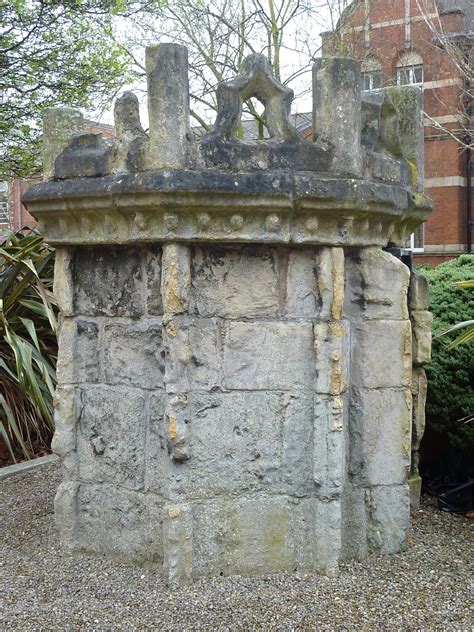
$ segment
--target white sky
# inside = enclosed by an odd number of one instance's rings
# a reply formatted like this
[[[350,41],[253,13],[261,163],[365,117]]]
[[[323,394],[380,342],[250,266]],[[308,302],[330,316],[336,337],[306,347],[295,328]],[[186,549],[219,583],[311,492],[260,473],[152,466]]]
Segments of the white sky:
[[[302,113],[311,111],[312,107],[311,84],[311,72],[307,72],[296,82],[291,85],[295,93],[307,91],[304,96],[300,96],[293,101],[292,108],[292,113]],[[315,15],[311,24],[305,24],[305,29],[311,33],[311,38],[320,45],[320,33],[330,28],[330,19],[327,6],[322,6]],[[299,52],[287,49],[282,52],[282,76],[287,76],[304,65]],[[125,86],[123,91],[128,90],[135,91],[139,99],[142,124],[146,130],[148,126],[148,117],[145,92],[145,82],[134,85]],[[106,112],[86,111],[86,117],[100,123],[113,124],[113,102]],[[125,20],[117,18],[115,26],[118,39],[124,41],[130,34],[130,24]],[[286,42],[291,42],[296,30],[302,25],[295,20],[293,30],[288,30]],[[140,50],[135,51],[138,58],[144,59],[145,46]],[[196,124],[195,120],[191,118],[191,126]],[[320,0],[326,4],[328,0]],[[208,4],[212,7],[212,1]]]

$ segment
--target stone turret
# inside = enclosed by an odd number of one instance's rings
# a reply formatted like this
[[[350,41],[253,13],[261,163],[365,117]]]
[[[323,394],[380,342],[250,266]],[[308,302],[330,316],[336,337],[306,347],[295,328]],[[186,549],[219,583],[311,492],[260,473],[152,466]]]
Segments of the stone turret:
[[[333,574],[340,559],[376,552],[396,552],[403,546],[408,526],[412,404],[412,339],[407,297],[410,275],[406,266],[382,248],[402,244],[430,212],[430,203],[423,193],[423,134],[420,93],[415,87],[392,88],[370,98],[361,97],[359,63],[342,57],[319,60],[313,69],[314,142],[307,142],[289,122],[292,92],[275,79],[264,56],[254,55],[244,60],[240,75],[217,88],[218,113],[213,130],[197,139],[189,127],[187,50],[174,44],[163,44],[147,50],[150,134],[141,127],[136,97],[126,92],[115,107],[117,138],[111,141],[94,134],[77,134],[77,117],[58,108],[47,113],[44,132],[49,181],[31,188],[23,198],[49,243],[57,247],[55,290],[61,309],[54,449],[63,458],[64,478],[56,496],[56,514],[62,542],[71,549],[93,551],[158,565],[171,581],[206,575],[263,573],[307,568]],[[245,143],[235,137],[244,101],[254,96],[263,103],[270,139]]]

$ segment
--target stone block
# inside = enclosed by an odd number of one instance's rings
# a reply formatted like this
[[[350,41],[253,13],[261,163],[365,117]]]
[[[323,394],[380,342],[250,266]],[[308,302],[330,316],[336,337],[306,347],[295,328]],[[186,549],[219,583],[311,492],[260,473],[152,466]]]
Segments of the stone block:
[[[313,128],[314,138],[321,141],[330,143],[334,151],[333,161],[331,167],[334,172],[340,174],[360,174],[362,169],[361,150],[361,71],[360,63],[353,59],[341,57],[324,57],[316,60],[313,69]]]
[[[345,403],[341,396],[329,397],[314,395],[314,441],[313,474],[317,495],[325,499],[333,498],[340,496],[343,487],[346,468],[345,463],[345,440],[344,432],[347,419],[345,412]]]
[[[58,336],[58,347],[57,376],[58,382],[62,384],[91,383],[99,381],[99,328],[96,322],[78,318],[74,319],[67,318],[61,319]]]
[[[315,323],[314,330],[315,360],[316,368],[315,388],[316,392],[331,395],[338,395],[346,391],[348,378],[349,352],[347,329],[348,324],[337,321]]]
[[[110,322],[104,325],[103,344],[103,361],[105,381],[110,384],[121,384],[149,389],[162,388],[165,365],[161,321],[146,319],[141,321],[131,322]]]
[[[196,249],[192,264],[193,268],[191,298],[191,309],[201,316],[218,316],[226,318],[248,318],[277,316],[279,308],[279,293],[277,273],[277,259],[275,250],[267,248],[250,248],[243,246],[235,248],[200,247]]]
[[[398,485],[400,486],[376,487],[366,490],[366,503],[368,519],[368,543],[370,551],[386,554],[393,554],[401,551],[405,547],[409,525],[410,497],[408,485]]]
[[[225,498],[205,501],[193,504],[193,576],[208,575],[231,575],[240,574],[245,576],[287,571],[307,570],[313,567],[314,554],[313,550],[314,534],[312,529],[314,517],[314,501],[310,499],[294,499],[283,496],[256,495],[251,497]]]
[[[45,180],[49,180],[53,179],[55,171],[55,162],[62,152],[68,145],[71,139],[82,132],[84,124],[83,115],[80,110],[71,108],[57,107],[46,107],[43,113],[43,176]]]
[[[59,309],[64,316],[71,316],[74,314],[73,303],[73,264],[74,260],[73,255],[70,249],[65,247],[58,247],[55,251],[54,280],[53,285],[53,292],[58,304]]]
[[[316,256],[316,249],[312,248],[311,249],[306,248],[300,250],[294,249],[290,250],[288,257],[288,265],[286,291],[286,314],[289,317],[304,318],[314,318],[318,317],[320,309],[320,300],[317,279]]]
[[[98,386],[89,388],[82,395],[83,406],[80,418],[77,442],[77,449],[80,461],[80,477],[82,481],[99,482],[107,482],[134,489],[143,488],[146,421],[145,408],[145,397],[139,390],[122,387],[108,387]]]
[[[367,515],[365,501],[365,489],[352,484],[350,479],[346,481],[341,499],[341,559],[361,559],[367,556],[368,552],[367,531]]]
[[[344,254],[344,250],[339,247],[323,247],[318,250],[316,256],[316,267],[318,288],[321,306],[320,314],[320,318],[328,320],[340,320],[342,316],[344,300],[345,267]]]
[[[168,315],[182,313],[188,310],[191,274],[190,268],[191,262],[191,255],[189,246],[173,243],[163,245],[162,270],[162,284],[161,284],[164,313]]]
[[[168,451],[171,457],[177,462],[183,462],[188,460],[191,456],[191,449],[189,433],[190,415],[188,405],[188,396],[185,394],[169,396],[167,399],[165,411],[165,420],[167,427],[167,439]]]
[[[413,512],[420,510],[420,500],[421,496],[422,480],[419,474],[411,474],[408,482],[410,497],[410,511]]]
[[[167,316],[164,320],[163,340],[163,344],[165,352],[165,363],[164,380],[166,391],[171,394],[178,394],[188,392],[189,388],[188,367],[191,357],[189,342],[189,322],[181,318],[174,317],[169,320]]]
[[[143,314],[143,283],[141,249],[131,247],[117,248],[112,247],[80,248],[76,249],[74,265],[74,311],[78,314],[102,316],[125,316],[137,318]]]
[[[145,494],[109,485],[100,485],[80,484],[77,494],[76,548],[90,552],[105,553],[123,560],[146,564],[161,564],[163,560],[163,517],[162,513],[163,499],[149,493]]]
[[[61,483],[57,490],[54,501],[55,517],[55,523],[59,533],[61,544],[67,548],[71,549],[77,546],[76,532],[77,522],[77,505],[76,505],[79,483],[67,481]]]
[[[165,421],[165,409],[167,402],[167,397],[163,391],[156,391],[150,395],[148,403],[148,410],[149,418],[145,460],[146,464],[145,475],[145,491],[150,489],[160,496],[166,496],[167,490],[167,479],[169,467],[172,462],[171,457],[168,452],[168,446],[167,425]]]
[[[408,320],[407,294],[410,275],[408,267],[392,255],[377,248],[365,248],[357,250],[349,250],[346,257],[346,284],[345,313],[352,319]]]
[[[193,541],[192,518],[192,512],[190,507],[186,505],[166,505],[163,511],[163,551],[164,555],[163,566],[165,577],[171,582],[181,583],[188,581],[192,578]]]
[[[413,270],[411,275],[409,291],[409,307],[411,311],[425,311],[429,309],[429,283],[427,277],[415,270]]]
[[[411,348],[411,332],[410,321],[365,321],[353,323],[351,327],[351,344],[352,348],[351,379],[353,385],[358,387],[373,388],[382,388],[410,386],[411,382],[412,361]]]
[[[224,383],[226,388],[248,390],[293,390],[310,389],[314,387],[315,370],[313,330],[311,323],[297,322],[260,322],[256,323],[248,322],[230,322],[225,325],[224,334]]]
[[[412,450],[418,450],[425,430],[425,409],[427,394],[428,383],[425,370],[421,368],[413,368],[412,387],[411,386],[413,400],[412,433]]]
[[[350,453],[349,460],[349,473],[354,483],[365,486],[378,485],[396,485],[405,483],[409,474],[411,445],[411,394],[409,389],[383,389],[379,390],[353,389],[349,412]]]
[[[78,472],[78,463],[76,449],[77,419],[81,412],[80,392],[74,386],[57,386],[53,399],[54,411],[55,431],[51,445],[52,451],[62,458],[63,472],[65,480],[73,480],[77,478]]]
[[[184,466],[165,458],[164,446],[168,441],[168,421],[162,417],[159,401],[152,399],[153,406],[150,410],[154,447],[149,463],[158,462],[157,470],[152,466],[149,473],[150,489],[180,498],[198,498],[229,494],[242,494],[266,489],[301,496],[310,494],[315,486],[307,473],[311,471],[313,459],[312,437],[313,431],[313,403],[312,394],[291,395],[272,393],[196,393],[190,395],[189,452],[191,457]]]
[[[420,366],[427,364],[431,362],[432,331],[433,323],[433,317],[432,313],[425,311],[413,311],[410,315],[412,324],[413,342],[413,365]]]
[[[163,314],[163,305],[161,293],[161,264],[162,252],[161,248],[155,248],[150,245],[144,253],[144,264],[146,275],[146,286],[145,290],[146,294],[145,302],[146,312],[148,316],[158,316]]]
[[[314,569],[318,572],[330,576],[335,576],[338,572],[338,564],[341,557],[341,500],[313,499],[314,508],[313,519],[313,559]]]
[[[220,326],[217,319],[197,319],[190,325],[189,332],[189,337],[190,359],[188,372],[190,385],[192,389],[199,390],[215,390],[222,387],[223,375],[221,353],[221,341]]]

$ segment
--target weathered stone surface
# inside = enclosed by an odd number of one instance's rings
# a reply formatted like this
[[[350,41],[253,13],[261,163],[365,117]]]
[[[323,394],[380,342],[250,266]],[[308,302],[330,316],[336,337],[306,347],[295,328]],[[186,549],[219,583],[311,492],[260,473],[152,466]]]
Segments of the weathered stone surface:
[[[412,412],[411,393],[409,389],[382,389],[378,390],[354,389],[351,398],[349,412],[349,434],[350,440],[349,473],[355,483],[362,486],[385,485],[399,485],[405,483],[409,474],[411,443],[411,418]]]
[[[412,450],[418,450],[425,430],[425,408],[427,393],[428,383],[425,370],[422,368],[414,368],[413,372],[411,389],[413,400],[413,409],[412,444]]]
[[[316,60],[313,69],[313,132],[315,139],[327,143],[334,148],[334,155],[331,169],[340,174],[360,174],[362,169],[361,146],[361,73],[360,64],[354,60],[340,57],[327,57]]]
[[[77,439],[77,450],[80,455],[79,471],[81,480],[95,483],[102,482],[111,483],[133,489],[143,488],[144,474],[144,459],[146,426],[145,407],[145,398],[139,390],[122,387],[106,387],[98,386],[88,388],[82,395],[82,408]]]
[[[198,319],[189,327],[189,339],[190,357],[188,373],[190,388],[197,390],[214,390],[222,388],[223,375],[222,360],[222,344],[221,325],[217,319]]]
[[[292,390],[309,389],[313,388],[314,371],[313,331],[310,323],[272,322],[267,321],[256,324],[243,322],[230,322],[225,325],[224,332],[223,352],[224,382],[226,388],[248,390]]]
[[[55,431],[51,445],[52,451],[62,458],[63,472],[65,481],[69,481],[77,479],[78,473],[78,461],[76,449],[77,423],[78,417],[80,413],[80,401],[78,401],[80,393],[74,386],[58,386],[53,399],[54,413]]]
[[[162,493],[173,494],[188,498],[196,498],[214,495],[243,494],[265,489],[301,496],[310,494],[314,486],[312,480],[305,474],[312,469],[313,455],[311,440],[313,432],[313,394],[288,395],[281,393],[259,393],[196,394],[190,395],[190,420],[187,438],[190,458],[185,469],[168,463],[163,454],[163,438],[167,435],[169,421],[161,416],[159,402],[153,403],[153,424],[156,437],[154,455],[164,464],[165,474],[161,470],[150,473],[150,488]]]
[[[104,351],[103,356],[104,374],[105,382],[109,384],[121,384],[149,389],[163,388],[163,375],[165,368],[165,353],[162,341],[162,322],[151,319],[144,319],[137,322],[109,322],[104,325],[103,341]]]
[[[192,457],[189,432],[190,414],[188,404],[188,394],[182,394],[180,395],[173,395],[168,397],[165,412],[165,420],[167,428],[167,441],[168,451],[171,457],[178,463],[186,461]]]
[[[193,134],[189,125],[189,108],[188,55],[186,47],[172,43],[164,43],[156,46],[148,47],[146,51],[146,65],[148,96],[148,104],[150,135],[149,168],[158,169],[169,167],[174,168],[184,166],[189,162],[192,146]]]
[[[91,552],[104,553],[133,562],[161,564],[163,560],[163,502],[162,498],[109,485],[101,485],[79,484],[76,501],[77,509],[74,548]]]
[[[385,97],[392,105],[396,113],[395,129],[390,128],[386,130],[386,137],[396,138],[400,148],[400,154],[409,165],[412,173],[412,185],[414,190],[422,192],[424,188],[424,134],[423,111],[423,90],[416,86],[390,86],[384,90]],[[382,137],[384,134],[384,126],[382,121],[381,130]]]
[[[433,323],[433,316],[431,312],[423,311],[412,311],[410,315],[412,326],[413,340],[412,344],[413,352],[413,366],[421,366],[427,364],[431,361],[432,331]]]
[[[313,537],[313,563],[316,570],[321,573],[330,576],[336,575],[338,571],[338,563],[341,556],[341,505],[340,500],[314,499],[314,517],[312,537]]]
[[[73,137],[82,132],[84,123],[82,114],[79,110],[71,108],[55,108],[45,108],[43,116],[43,176],[45,180],[50,180],[54,177],[55,163],[56,159],[67,146]]]
[[[58,531],[61,543],[64,546],[71,549],[75,546],[77,541],[76,536],[77,516],[78,518],[76,500],[79,483],[75,481],[66,481],[61,483],[56,493],[54,501],[55,517],[55,521]]]
[[[340,496],[343,487],[346,468],[345,457],[345,427],[347,423],[347,404],[341,396],[327,397],[315,395],[314,426],[314,449],[313,476],[318,496],[326,499]]]
[[[31,188],[24,198],[49,243],[58,245],[55,288],[61,311],[54,448],[63,459],[65,480],[56,497],[56,512],[62,540],[69,547],[156,565],[169,582],[180,582],[204,575],[310,570],[334,575],[340,558],[400,550],[404,543],[408,521],[408,470],[412,451],[411,490],[417,485],[417,451],[422,430],[426,379],[417,365],[428,358],[427,288],[413,272],[409,316],[407,306],[408,268],[379,248],[402,242],[427,217],[431,205],[422,192],[422,131],[419,93],[398,89],[360,98],[360,66],[355,60],[328,58],[316,61],[314,72],[314,142],[307,142],[288,121],[292,94],[272,74],[268,62],[259,54],[244,59],[239,75],[217,88],[218,115],[212,131],[197,138],[190,133],[186,49],[170,43],[147,50],[150,136],[141,127],[137,98],[127,92],[115,102],[116,139],[102,139],[96,134],[80,134],[67,143],[63,131],[76,115],[63,117],[64,129],[49,130],[50,164],[55,155],[54,180]],[[253,97],[264,105],[269,138],[261,142],[235,138],[243,103]]]
[[[316,254],[314,248],[306,248],[301,250],[290,250],[288,258],[287,267],[286,300],[285,304],[286,310],[286,315],[290,317],[313,318],[318,317],[321,306],[317,279]]]
[[[53,292],[58,304],[58,306],[63,316],[71,316],[74,314],[73,307],[73,266],[74,256],[70,249],[65,247],[58,247],[55,251],[54,281],[53,288]]]
[[[328,322],[319,322],[314,325],[314,335],[316,370],[315,389],[317,393],[324,393],[330,395],[338,395],[346,391],[347,387],[349,362],[348,324],[337,321],[332,321]]]
[[[369,550],[386,554],[397,553],[405,547],[409,523],[410,499],[408,485],[374,487],[366,491],[366,501],[368,516],[368,536]]]
[[[149,247],[144,254],[144,263],[146,275],[145,301],[146,313],[150,316],[157,316],[163,314],[163,305],[161,293],[161,248],[155,248]]]
[[[408,268],[399,260],[388,253],[375,248],[366,248],[358,250],[349,250],[346,259],[346,289],[345,312],[355,319],[408,320],[407,294],[410,275]]]
[[[411,382],[411,369],[412,365],[411,346],[411,330],[409,321],[380,321],[355,322],[351,328],[352,354],[351,374],[353,386],[369,388],[381,388],[409,386]]]
[[[411,311],[426,311],[429,307],[429,283],[427,277],[421,274],[417,270],[412,270],[410,281],[409,296],[409,307]]]
[[[60,324],[58,338],[59,345],[57,367],[57,379],[62,384],[72,384],[84,382],[97,382],[99,378],[99,350],[98,346],[99,328],[97,322],[78,318],[63,318]]]
[[[365,498],[365,488],[354,485],[349,477],[344,486],[344,490],[341,499],[341,559],[348,559],[354,558],[359,559],[366,557],[368,553],[367,530],[367,516]]]
[[[189,247],[173,243],[164,245],[162,263],[162,292],[164,311],[166,315],[181,313],[186,311],[188,307],[189,299],[190,284],[191,280],[190,269],[191,260]]]
[[[193,551],[192,528],[192,512],[190,507],[186,505],[166,505],[163,510],[163,546],[164,558],[163,565],[165,576],[170,582],[176,582],[180,583],[192,579],[192,565]]]
[[[201,316],[218,316],[226,318],[244,318],[277,316],[279,307],[279,295],[276,271],[276,255],[274,249],[251,249],[244,247],[235,249],[197,248],[192,263],[193,271],[191,309]]]
[[[422,484],[422,480],[418,473],[412,473],[408,480],[409,491],[410,497],[410,511],[413,512],[420,510],[420,503]]]
[[[316,258],[317,281],[321,305],[320,317],[330,320],[341,320],[344,301],[344,280],[345,276],[344,251],[342,248],[320,248],[317,253]]]
[[[115,316],[126,316],[137,318],[143,314],[143,281],[141,257],[141,251],[134,248],[99,248],[95,249],[85,248],[76,249],[74,265],[74,309],[76,314]]]
[[[193,508],[193,531],[194,535],[193,572],[194,576],[228,574],[255,575],[278,571],[288,571],[303,570],[313,567],[313,545],[314,537],[312,529],[315,502],[311,499],[300,500],[283,496],[258,495],[251,497],[216,499],[195,504]]]

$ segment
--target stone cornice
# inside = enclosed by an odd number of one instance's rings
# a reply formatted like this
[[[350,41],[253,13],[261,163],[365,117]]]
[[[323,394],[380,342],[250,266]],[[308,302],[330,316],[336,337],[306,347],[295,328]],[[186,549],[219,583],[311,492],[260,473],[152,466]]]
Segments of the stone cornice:
[[[175,170],[47,182],[32,187],[22,198],[28,209],[39,222],[40,229],[50,244],[122,244],[155,241],[175,241],[198,242],[205,241],[328,244],[337,244],[350,246],[385,245],[389,242],[400,243],[431,213],[431,203],[424,195],[413,193],[403,187],[365,180],[337,178],[311,173],[233,173],[209,170]]]

